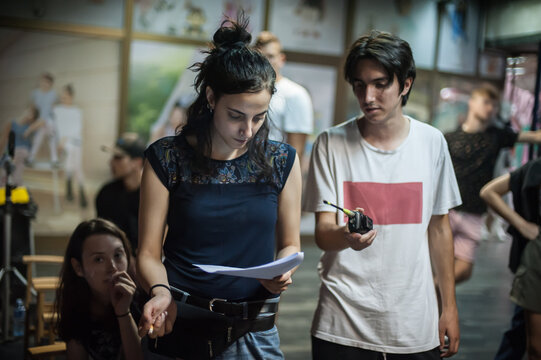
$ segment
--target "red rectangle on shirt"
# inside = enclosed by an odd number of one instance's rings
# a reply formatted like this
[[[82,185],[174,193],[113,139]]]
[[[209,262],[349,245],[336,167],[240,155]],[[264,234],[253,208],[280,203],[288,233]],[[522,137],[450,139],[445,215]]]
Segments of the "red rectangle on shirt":
[[[382,225],[401,224],[418,224],[422,222],[422,207],[423,201],[422,182],[398,183],[353,182],[343,182],[344,198],[344,206],[348,209],[353,210],[357,207],[364,209],[366,214],[373,220],[374,224]]]

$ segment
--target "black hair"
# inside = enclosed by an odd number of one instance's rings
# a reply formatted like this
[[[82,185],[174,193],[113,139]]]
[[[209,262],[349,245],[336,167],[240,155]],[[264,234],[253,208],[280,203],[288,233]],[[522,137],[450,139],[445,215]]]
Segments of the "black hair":
[[[402,92],[404,88],[406,79],[411,78],[412,84],[407,94],[402,97],[402,106],[406,105],[410,93],[416,76],[416,71],[415,64],[410,46],[406,41],[390,33],[374,30],[369,34],[362,36],[353,43],[349,51],[344,68],[345,79],[352,85],[353,85],[356,68],[358,62],[363,59],[373,59],[383,66],[391,82],[393,81],[395,74]]]
[[[60,276],[60,284],[57,290],[55,305],[55,309],[58,315],[57,320],[57,328],[60,338],[66,342],[72,339],[83,340],[87,335],[90,319],[90,309],[92,297],[90,288],[86,280],[77,275],[72,265],[71,261],[72,257],[82,264],[83,245],[86,239],[93,235],[102,234],[111,235],[117,238],[122,242],[127,259],[129,269],[130,261],[131,247],[124,232],[110,221],[100,218],[90,220],[81,222],[76,228],[70,238],[66,250]]]
[[[198,62],[189,68],[198,73],[193,84],[198,96],[187,111],[187,122],[181,133],[185,135],[195,135],[197,140],[195,156],[192,162],[192,167],[196,170],[208,173],[210,169],[209,159],[212,148],[210,128],[213,118],[213,114],[207,101],[206,88],[210,87],[217,102],[220,97],[225,94],[255,93],[267,89],[271,95],[275,92],[275,86],[276,75],[272,67],[264,55],[249,46],[252,36],[247,30],[248,20],[241,11],[237,17],[237,21],[230,19],[225,20],[214,34],[211,48],[203,53],[208,54],[203,62]],[[268,139],[269,127],[267,119],[248,144],[248,157],[260,168],[262,176],[266,177],[270,176],[272,169],[270,164],[265,155]]]

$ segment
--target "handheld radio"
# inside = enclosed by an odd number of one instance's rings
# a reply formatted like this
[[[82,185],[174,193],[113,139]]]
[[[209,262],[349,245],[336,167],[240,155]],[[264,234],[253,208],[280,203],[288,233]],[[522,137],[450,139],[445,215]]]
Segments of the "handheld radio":
[[[350,232],[354,232],[364,234],[373,229],[373,222],[371,218],[365,215],[358,211],[354,211],[342,208],[327,201],[323,200],[325,204],[332,206],[340,210],[346,214],[349,218],[348,223],[348,228]]]

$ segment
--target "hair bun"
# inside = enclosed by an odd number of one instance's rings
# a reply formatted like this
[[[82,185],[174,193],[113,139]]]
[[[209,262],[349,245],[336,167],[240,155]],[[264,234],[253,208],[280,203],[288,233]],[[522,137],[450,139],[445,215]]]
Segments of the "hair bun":
[[[241,48],[247,46],[251,42],[252,36],[246,29],[248,25],[248,19],[242,16],[236,22],[230,19],[224,21],[221,26],[216,32],[213,37],[213,42],[216,48]],[[228,23],[232,25],[226,26],[224,25]]]

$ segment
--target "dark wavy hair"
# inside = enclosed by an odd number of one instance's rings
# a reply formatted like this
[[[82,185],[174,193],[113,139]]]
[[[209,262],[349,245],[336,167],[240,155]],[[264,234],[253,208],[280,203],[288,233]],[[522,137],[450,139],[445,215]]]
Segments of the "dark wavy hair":
[[[73,339],[82,339],[87,336],[90,320],[90,308],[92,296],[90,288],[86,280],[77,275],[71,263],[71,259],[73,258],[82,263],[83,242],[89,237],[93,235],[100,234],[111,235],[121,240],[127,259],[129,269],[131,249],[130,244],[124,232],[120,229],[112,222],[101,218],[97,218],[80,223],[73,232],[68,242],[60,275],[60,284],[56,294],[55,309],[58,315],[56,325],[60,338],[66,341]]]
[[[211,136],[211,124],[213,120],[213,115],[208,105],[205,88],[210,87],[214,94],[216,101],[225,94],[255,93],[267,89],[271,95],[275,93],[275,86],[276,74],[267,59],[257,50],[249,46],[252,36],[247,30],[248,19],[242,12],[237,15],[237,21],[230,19],[225,20],[213,36],[213,41],[209,50],[203,52],[208,54],[204,61],[196,63],[189,68],[198,73],[194,82],[194,87],[197,93],[197,98],[187,110],[187,123],[183,128],[181,134],[186,136],[193,135],[197,138],[196,150],[192,165],[193,169],[206,173],[210,172],[210,155],[212,147]],[[248,145],[248,157],[260,168],[262,176],[269,178],[272,170],[269,161],[265,155],[268,139],[269,127],[267,119]]]
[[[416,76],[416,68],[411,49],[408,43],[404,40],[390,33],[373,30],[370,34],[362,36],[355,41],[350,48],[344,67],[344,72],[346,81],[353,85],[356,67],[358,62],[363,59],[372,59],[380,63],[384,68],[391,82],[396,74],[400,88],[400,92],[404,89],[406,78],[412,78],[412,85],[407,93],[402,98],[402,106],[406,105],[410,93]]]

